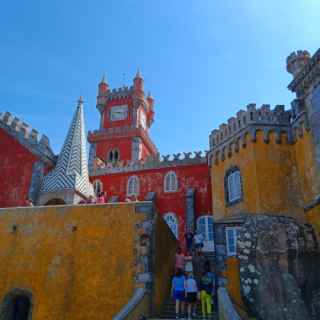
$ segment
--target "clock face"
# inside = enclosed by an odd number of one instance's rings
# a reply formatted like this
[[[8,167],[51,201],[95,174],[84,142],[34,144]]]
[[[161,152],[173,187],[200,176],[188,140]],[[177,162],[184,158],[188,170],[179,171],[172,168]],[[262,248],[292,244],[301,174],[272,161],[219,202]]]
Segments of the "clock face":
[[[147,125],[146,116],[144,112],[142,111],[140,111],[140,123],[143,128],[146,129]]]
[[[111,108],[110,116],[110,120],[113,121],[117,121],[126,119],[128,115],[128,106],[126,105],[121,105],[119,106],[115,106]]]

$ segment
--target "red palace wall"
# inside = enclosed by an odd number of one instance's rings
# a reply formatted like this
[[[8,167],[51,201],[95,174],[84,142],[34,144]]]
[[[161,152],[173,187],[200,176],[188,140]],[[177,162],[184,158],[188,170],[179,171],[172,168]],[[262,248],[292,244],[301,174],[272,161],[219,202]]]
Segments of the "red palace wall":
[[[195,188],[195,212],[196,218],[202,215],[212,215],[211,190],[209,171],[207,164],[199,164],[197,165],[191,165],[154,169],[132,172],[112,174],[101,176],[92,176],[90,181],[100,180],[103,184],[103,191],[106,192],[107,199],[113,196],[119,196],[119,201],[125,201],[127,190],[127,182],[129,177],[134,175],[139,178],[139,193],[138,200],[144,200],[149,192],[156,192],[156,205],[159,213],[163,215],[169,212],[175,213],[179,220],[179,240],[184,247],[185,220],[186,202],[186,192],[188,188]],[[164,180],[165,174],[170,171],[174,171],[178,179],[178,192],[164,193]]]
[[[1,178],[0,189],[0,207],[8,207],[25,205],[24,204],[27,197],[31,181],[33,164],[39,159],[16,140],[7,134],[4,130],[0,129],[0,150],[3,150],[0,154],[0,174]]]

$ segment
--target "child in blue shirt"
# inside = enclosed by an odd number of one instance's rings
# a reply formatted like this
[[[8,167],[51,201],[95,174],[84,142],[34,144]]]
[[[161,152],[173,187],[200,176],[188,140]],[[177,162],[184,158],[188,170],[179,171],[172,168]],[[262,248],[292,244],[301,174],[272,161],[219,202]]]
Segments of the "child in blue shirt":
[[[175,307],[176,319],[179,319],[179,313],[183,314],[184,312],[185,291],[185,277],[181,269],[178,269],[175,276],[173,277],[172,282],[172,293],[173,297],[175,300]]]

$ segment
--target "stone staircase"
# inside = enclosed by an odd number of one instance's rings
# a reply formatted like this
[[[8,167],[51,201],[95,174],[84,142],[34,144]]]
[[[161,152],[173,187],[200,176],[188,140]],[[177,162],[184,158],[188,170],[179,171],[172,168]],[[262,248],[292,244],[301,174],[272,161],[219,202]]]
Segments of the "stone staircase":
[[[175,319],[175,303],[173,299],[169,299],[164,303],[163,307],[162,312],[160,316],[156,318],[157,317],[151,318],[154,320]],[[191,318],[194,319],[210,319],[208,318],[203,318],[201,314],[201,306],[200,302],[198,302],[196,308],[196,316]],[[213,309],[213,314],[210,320],[216,320],[218,319],[214,308]],[[186,311],[185,317],[181,317],[180,319],[187,319],[187,313]],[[187,311],[187,309],[184,310]]]
[[[148,320],[163,320],[167,319],[168,320],[175,319],[175,303],[173,299],[169,298],[164,302],[163,306],[162,311],[160,316],[151,318]],[[210,318],[204,318],[202,317],[201,308],[201,304],[199,300],[196,307],[196,316],[191,318],[196,320],[199,319],[208,319]],[[210,262],[211,266],[215,265],[214,264],[214,253],[205,252],[204,255]],[[218,316],[214,306],[213,308],[213,312],[212,316],[210,320],[218,320]],[[185,305],[185,317],[180,317],[180,319],[187,319],[187,309]]]

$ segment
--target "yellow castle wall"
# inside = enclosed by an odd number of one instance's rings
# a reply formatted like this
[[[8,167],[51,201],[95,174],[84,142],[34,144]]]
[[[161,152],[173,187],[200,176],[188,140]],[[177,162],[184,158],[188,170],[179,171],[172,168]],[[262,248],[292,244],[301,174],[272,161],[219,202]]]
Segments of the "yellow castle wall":
[[[168,232],[168,226],[164,220],[159,215],[156,221],[156,230],[157,230],[155,239],[154,274],[155,274],[154,281],[155,290],[152,299],[153,309],[155,316],[161,313],[164,301],[167,299],[170,294],[171,286],[171,278],[173,274],[174,257],[177,249],[178,243],[172,232]]]
[[[300,197],[301,198],[298,173],[295,156],[296,153],[293,145],[287,143],[285,134],[281,134],[281,143],[276,143],[275,138],[275,133],[271,132],[269,136],[269,143],[263,142],[263,133],[258,130],[256,140],[252,143],[250,135],[245,136],[247,144],[245,148],[241,147],[238,153],[233,152],[230,158],[227,155],[224,161],[219,160],[218,164],[213,163],[211,169],[212,184],[213,214],[216,219],[240,213],[277,213],[294,216],[302,219],[303,215],[303,211],[299,204]],[[225,200],[224,179],[226,171],[233,166],[237,166],[241,172],[243,187],[243,200],[237,204],[232,205],[228,207]]]
[[[83,319],[100,320],[111,319],[128,301],[132,295],[134,287],[134,261],[135,225],[145,219],[145,214],[135,213],[134,204],[118,204],[112,205],[45,207],[4,209],[0,210],[0,302],[13,288],[24,288],[30,290],[33,295],[33,320],[40,320],[44,319],[53,320],[70,319],[77,320]],[[12,231],[12,225],[17,225],[17,231]],[[72,226],[76,226],[76,230],[72,231]]]
[[[304,205],[306,205],[315,198],[314,197],[320,193],[320,173],[316,166],[313,141],[312,134],[310,130],[308,131],[304,129],[302,137],[298,138],[294,146],[295,150],[296,163],[297,163],[298,178],[300,183],[303,197],[303,201]]]

